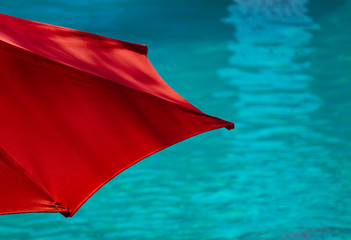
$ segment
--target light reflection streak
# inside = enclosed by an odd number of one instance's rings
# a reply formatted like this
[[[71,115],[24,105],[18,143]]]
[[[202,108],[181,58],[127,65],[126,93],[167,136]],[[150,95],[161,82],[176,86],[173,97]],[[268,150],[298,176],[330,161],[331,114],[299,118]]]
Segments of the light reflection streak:
[[[313,36],[312,31],[319,29],[318,25],[308,16],[307,11],[308,0],[291,0],[287,1],[279,0],[271,1],[263,0],[259,1],[253,0],[235,0],[233,5],[229,7],[230,16],[225,19],[228,24],[232,24],[235,28],[234,41],[230,42],[228,49],[232,54],[229,60],[230,67],[219,71],[220,76],[230,79],[229,83],[237,94],[237,100],[232,106],[237,112],[237,123],[239,131],[233,143],[234,147],[238,147],[252,150],[258,159],[269,157],[273,160],[282,159],[286,152],[295,157],[306,150],[300,150],[299,146],[314,138],[322,137],[321,134],[308,127],[309,115],[318,109],[322,103],[320,98],[310,90],[310,83],[315,80],[307,72],[311,64],[304,58],[313,53],[314,49],[308,45]],[[321,153],[325,154],[323,147],[316,144],[308,144],[309,152],[315,154]],[[263,150],[278,154],[264,155]]]

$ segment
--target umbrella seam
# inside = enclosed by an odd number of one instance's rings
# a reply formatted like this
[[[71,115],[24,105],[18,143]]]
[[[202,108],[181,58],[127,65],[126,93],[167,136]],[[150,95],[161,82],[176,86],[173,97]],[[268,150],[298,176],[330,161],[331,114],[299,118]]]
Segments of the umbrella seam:
[[[51,59],[40,54],[32,51],[23,47],[19,46],[13,44],[0,39],[0,43],[1,42],[12,47],[20,49],[25,51],[28,53],[41,58],[52,62],[61,65],[71,68],[83,73],[97,77],[106,81],[106,80],[113,83],[118,84],[118,85],[134,91],[145,95],[151,96],[158,99],[180,106],[190,112],[192,112],[198,115],[200,114],[217,120],[224,121],[222,119],[206,114],[194,106],[193,105],[194,109],[191,108],[170,100],[164,98],[164,97],[156,95],[147,91],[142,91],[134,88],[114,81],[110,79],[91,72],[87,72],[76,67],[60,61]],[[227,129],[232,129],[232,127],[228,127]],[[229,122],[228,122],[228,124],[233,124]]]
[[[129,49],[129,48],[125,46],[129,46],[134,49],[132,50],[134,51],[142,54],[147,55],[148,51],[148,47],[146,45],[120,40],[105,36],[100,35],[93,33],[75,29],[72,29],[67,27],[54,25],[52,24],[35,21],[12,16],[6,14],[0,13],[0,17],[3,16],[14,19],[28,23],[41,25],[42,26],[48,26],[55,27],[57,30],[66,31],[75,35],[80,36],[88,36],[92,38],[98,38],[106,41],[113,42],[117,42],[121,44],[125,48]]]
[[[145,93],[152,96],[156,97],[172,103],[177,104],[177,102],[172,101],[164,98],[164,97],[156,95],[146,90],[141,91],[132,87],[112,80],[108,77],[105,77],[93,72],[88,72],[70,64],[54,59],[52,59],[41,54],[26,48],[19,45],[14,44],[1,39],[0,38],[0,42],[2,42],[7,45],[23,50],[28,53],[52,62],[58,64],[68,67],[93,76],[98,77],[102,79],[107,80],[114,83],[127,88],[132,89],[138,92]],[[191,108],[181,105],[185,108],[186,108],[192,109]],[[145,54],[141,54],[145,56],[147,55]]]
[[[39,189],[43,192],[45,193],[52,203],[52,205],[51,206],[57,209],[62,209],[65,213],[66,211],[70,212],[70,210],[64,207],[53,198],[45,187],[41,184],[35,181],[33,177],[18,163],[15,161],[13,159],[7,151],[2,147],[0,147],[0,154],[4,156],[7,160],[11,162],[16,169],[17,169],[24,175]],[[57,211],[60,212],[62,211]]]
[[[118,171],[117,171],[105,181],[104,181],[96,188],[89,194],[74,208],[72,208],[71,213],[71,217],[80,209],[85,202],[93,196],[96,192],[113,179],[118,175],[127,169],[150,156],[155,154],[161,151],[182,141],[186,139],[188,139],[203,133],[213,130],[219,129],[224,127],[228,129],[229,130],[235,127],[234,126],[233,123],[231,126],[227,124],[227,125],[223,123],[223,124],[214,127],[212,126],[208,128],[207,127],[182,137],[176,140],[166,144],[161,147],[157,148],[153,151],[139,158],[128,165],[122,169]]]

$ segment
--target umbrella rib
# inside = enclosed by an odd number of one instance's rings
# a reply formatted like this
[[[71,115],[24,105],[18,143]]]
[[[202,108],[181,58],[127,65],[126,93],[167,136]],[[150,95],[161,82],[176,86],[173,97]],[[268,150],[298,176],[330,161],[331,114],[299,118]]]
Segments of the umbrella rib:
[[[51,59],[36,52],[32,51],[28,49],[0,39],[0,41],[9,46],[23,50],[28,53],[51,62],[62,65],[93,76],[101,79],[105,81],[109,81],[119,85],[120,86],[124,87],[142,94],[154,97],[155,98],[163,100],[181,107],[195,114],[199,115],[204,115],[211,118],[215,119],[219,121],[224,122],[222,119],[203,113],[202,111],[193,106],[193,108],[189,107],[185,105],[165,98],[161,96],[158,96],[148,91],[142,91],[132,87],[114,81],[106,77],[101,76],[98,74],[92,72],[88,72],[74,66],[58,60]],[[230,122],[225,121],[226,122],[229,124],[225,127],[229,130],[234,128],[234,125]]]
[[[157,148],[151,152],[144,155],[120,169],[113,174],[99,185],[92,191],[75,207],[71,209],[70,213],[71,213],[70,217],[72,217],[81,207],[86,201],[90,198],[101,188],[114,178],[119,174],[137,163],[150,156],[168,147],[178,143],[182,141],[211,130],[220,129],[218,128],[226,127],[227,129],[227,126],[217,126],[215,127],[211,127],[205,128],[195,132],[191,133],[188,135],[182,137],[170,143],[164,145]]]
[[[36,187],[47,196],[50,202],[51,200],[51,205],[48,205],[58,210],[57,212],[62,212],[67,213],[65,212],[70,212],[70,210],[64,207],[54,199],[43,185],[34,180],[34,178],[18,163],[9,155],[7,151],[5,151],[3,147],[0,147],[0,156],[1,156],[6,160],[12,164],[12,166],[19,170],[23,175],[27,177]]]
[[[93,76],[98,77],[102,79],[107,80],[114,83],[127,88],[132,89],[138,92],[144,93],[145,94],[146,93],[157,98],[160,98],[166,101],[171,102],[176,104],[178,104],[161,96],[158,96],[146,90],[141,91],[130,86],[116,82],[111,79],[107,77],[105,77],[93,72],[83,70],[73,65],[66,63],[63,61],[58,60],[47,57],[41,54],[26,48],[19,45],[14,44],[10,42],[8,42],[0,38],[0,42],[2,42],[5,44],[15,48],[23,50],[28,53],[32,55],[36,56],[51,62],[65,66]],[[183,106],[187,108],[189,107]]]

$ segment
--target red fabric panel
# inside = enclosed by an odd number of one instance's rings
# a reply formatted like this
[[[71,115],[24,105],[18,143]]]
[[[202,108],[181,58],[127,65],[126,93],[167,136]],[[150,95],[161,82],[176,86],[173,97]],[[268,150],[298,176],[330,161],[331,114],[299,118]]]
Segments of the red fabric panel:
[[[0,167],[1,171],[0,178],[0,186],[1,190],[0,205],[1,214],[34,212],[69,212],[63,208],[51,198],[41,186],[32,181],[26,173],[0,148]]]
[[[66,65],[118,83],[140,91],[149,93],[191,108],[195,108],[167,85],[156,72],[146,57],[147,49],[145,45],[134,44],[80,31],[70,29],[21,19],[0,14],[0,40],[25,50]]]
[[[4,32],[8,41],[0,40],[0,111],[0,149],[3,153],[0,157],[0,188],[3,194],[0,203],[0,214],[24,212],[60,212],[66,216],[72,216],[85,201],[106,182],[125,169],[142,159],[164,148],[202,132],[222,127],[233,128],[232,123],[204,114],[181,97],[165,84],[148,61],[142,46],[122,42],[117,51],[106,43],[103,37],[88,34],[82,35],[73,30],[58,28],[60,32],[56,37],[55,26],[39,24],[42,37],[37,35],[25,40],[23,47],[19,44],[21,33],[17,28],[26,32],[22,38],[26,38],[27,29],[32,28],[34,33],[38,24],[0,15],[0,37]],[[60,51],[71,44],[64,36],[72,36],[67,39],[84,39],[65,51]],[[96,61],[86,61],[84,52],[96,55]],[[38,41],[44,43],[46,36],[48,46],[44,45],[40,48]],[[52,43],[53,38],[58,42],[62,41],[60,47]],[[5,26],[3,22],[8,22],[10,26]]]

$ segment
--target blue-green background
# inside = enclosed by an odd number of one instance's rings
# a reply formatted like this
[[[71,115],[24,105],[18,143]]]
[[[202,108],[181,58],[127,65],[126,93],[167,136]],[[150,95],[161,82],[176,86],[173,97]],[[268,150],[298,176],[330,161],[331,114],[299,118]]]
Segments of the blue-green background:
[[[180,0],[176,1],[162,0],[0,0],[0,12],[28,19],[87,31],[119,39],[148,45],[150,59],[159,73],[170,86],[203,111],[236,123],[235,131],[218,130],[200,135],[171,147],[144,160],[122,173],[96,193],[71,219],[66,219],[59,214],[24,214],[0,216],[0,239],[209,239],[322,239],[351,239],[351,126],[351,0]]]

